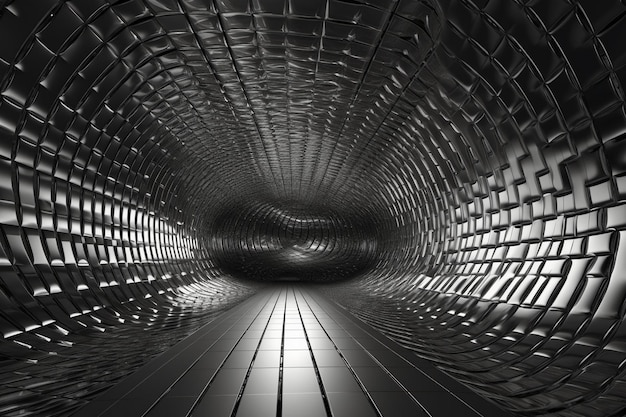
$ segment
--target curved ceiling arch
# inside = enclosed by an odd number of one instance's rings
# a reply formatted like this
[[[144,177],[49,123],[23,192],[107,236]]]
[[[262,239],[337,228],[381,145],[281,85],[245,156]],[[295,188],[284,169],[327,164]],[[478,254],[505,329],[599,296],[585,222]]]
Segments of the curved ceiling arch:
[[[2,364],[30,376],[66,369],[48,352],[89,352],[95,340],[124,340],[137,329],[163,328],[154,338],[154,349],[185,336],[210,316],[255,292],[263,279],[293,277],[328,282],[329,294],[358,316],[379,327],[507,409],[526,415],[621,415],[625,349],[623,349],[626,164],[625,56],[622,43],[626,26],[626,6],[620,1],[597,3],[569,0],[406,0],[373,2],[353,0],[115,0],[15,2],[0,1],[0,38],[13,40],[0,43],[0,190],[0,322]],[[139,347],[126,343],[116,351],[121,358],[137,357]],[[69,367],[93,366],[92,378],[107,366],[77,359]],[[102,388],[86,382],[85,399]],[[26,388],[23,407],[37,395]],[[67,400],[67,411],[84,400]]]

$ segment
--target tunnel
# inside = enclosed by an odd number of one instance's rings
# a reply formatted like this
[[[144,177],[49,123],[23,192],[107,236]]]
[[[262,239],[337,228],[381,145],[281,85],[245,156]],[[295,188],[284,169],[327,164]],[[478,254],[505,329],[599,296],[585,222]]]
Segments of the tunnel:
[[[476,396],[496,409],[494,416],[618,417],[626,414],[626,3],[621,0],[0,0],[0,394],[1,416],[69,416],[105,400],[158,361],[204,332],[212,332],[263,297],[285,317],[293,313],[298,326],[314,325],[323,337],[357,328],[350,341],[368,347],[361,337],[381,334],[404,360],[441,373],[454,385],[442,391]],[[406,393],[426,416],[466,417],[470,414],[439,414],[408,388],[415,379],[385,370],[382,375],[407,388],[391,394],[371,391],[346,352],[339,356],[363,389],[358,394],[377,417],[388,416],[384,405]],[[336,393],[307,332],[305,348],[311,350],[325,416],[341,417]],[[245,416],[247,392],[237,386],[227,416]],[[288,398],[280,393],[271,397],[278,417],[305,416],[287,409]],[[288,372],[278,365],[263,372],[279,376],[279,387],[287,389]],[[326,307],[342,318],[322,329],[328,317],[314,309]],[[275,317],[277,313],[261,303],[256,317]],[[162,415],[218,415],[211,404],[206,414],[192,411]],[[203,403],[181,395],[195,408]]]

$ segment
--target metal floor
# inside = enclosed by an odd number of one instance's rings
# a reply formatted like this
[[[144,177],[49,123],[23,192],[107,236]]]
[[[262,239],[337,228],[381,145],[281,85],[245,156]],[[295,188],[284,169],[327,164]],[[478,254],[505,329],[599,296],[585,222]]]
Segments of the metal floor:
[[[446,375],[332,303],[310,286],[285,285],[264,290],[221,316],[158,357],[75,413],[74,417],[117,416],[170,417],[175,416],[246,417],[282,416],[287,417],[368,417],[421,416],[504,417],[506,413],[475,394]]]

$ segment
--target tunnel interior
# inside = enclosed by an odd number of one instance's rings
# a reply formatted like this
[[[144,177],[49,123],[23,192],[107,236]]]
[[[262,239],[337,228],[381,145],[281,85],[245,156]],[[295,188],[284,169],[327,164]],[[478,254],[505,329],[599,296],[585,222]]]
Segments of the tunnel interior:
[[[315,284],[333,300],[507,410],[521,415],[618,416],[626,412],[626,115],[624,106],[626,77],[626,6],[623,1],[527,0],[45,0],[1,0],[0,5],[0,355],[0,415],[38,415],[71,412],[212,317],[274,282],[297,280]]]
[[[246,210],[244,204],[226,210],[215,218],[212,226],[202,234],[211,240],[207,245],[217,267],[221,272],[237,278],[262,281],[284,281],[329,282],[346,279],[366,272],[373,264],[376,257],[377,242],[374,223],[354,213],[347,213],[343,216],[328,209],[304,206],[294,202],[280,202],[282,208],[274,207],[268,203]]]

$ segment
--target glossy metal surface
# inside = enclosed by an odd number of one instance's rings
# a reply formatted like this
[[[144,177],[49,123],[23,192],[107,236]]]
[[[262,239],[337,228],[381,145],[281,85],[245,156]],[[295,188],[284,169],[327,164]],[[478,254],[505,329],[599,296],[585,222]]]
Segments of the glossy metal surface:
[[[95,381],[98,370],[82,373],[93,357],[103,368],[116,363],[116,357],[134,357],[136,346],[127,336],[156,323],[172,332],[144,332],[148,344],[172,343],[198,327],[200,321],[256,292],[258,281],[294,279],[333,282],[327,292],[339,302],[508,409],[531,415],[607,416],[624,414],[626,261],[626,113],[624,108],[626,7],[622,1],[518,0],[237,0],[5,1],[0,2],[0,317],[1,412],[37,414],[74,409],[111,381]],[[119,353],[107,359],[102,343],[91,351],[92,332],[103,336]],[[79,378],[81,388],[68,388],[67,378]],[[131,363],[116,374],[137,368]]]
[[[321,296],[314,286],[288,283],[264,289],[153,360],[75,413],[71,417],[116,417],[122,415],[153,417],[188,416],[235,417],[281,416],[324,417],[348,417],[356,415],[364,417],[442,417],[455,416],[478,417],[509,417],[507,413],[472,392],[408,350],[401,347]]]

